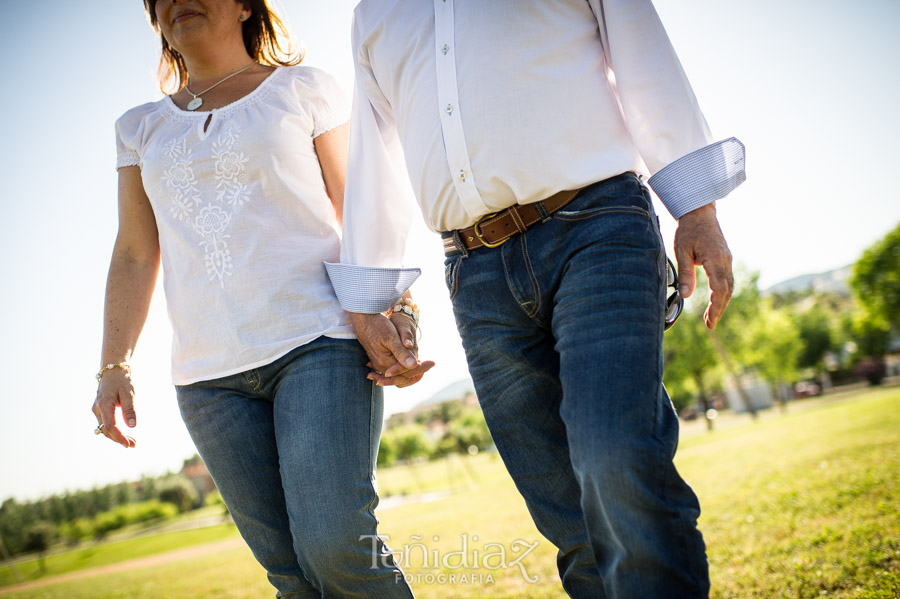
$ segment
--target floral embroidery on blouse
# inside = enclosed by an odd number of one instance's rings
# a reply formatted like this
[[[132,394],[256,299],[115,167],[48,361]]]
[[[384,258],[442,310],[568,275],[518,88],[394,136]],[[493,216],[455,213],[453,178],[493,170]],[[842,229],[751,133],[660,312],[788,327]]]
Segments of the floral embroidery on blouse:
[[[231,236],[224,233],[231,221],[231,215],[220,207],[211,203],[203,208],[193,222],[194,229],[204,238],[201,244],[205,252],[205,264],[211,280],[217,278],[224,289],[224,275],[230,276],[232,271],[232,263],[230,251],[225,240]]]
[[[247,183],[247,176],[244,172],[245,164],[250,158],[242,152],[238,152],[240,145],[237,127],[231,126],[213,145],[213,154],[216,158],[215,173],[217,180],[217,200],[239,208],[243,203],[249,200],[249,193]]]
[[[217,279],[223,289],[225,276],[231,276],[233,266],[231,253],[226,241],[230,236],[227,232],[238,209],[250,199],[245,164],[250,158],[240,151],[240,128],[235,125],[222,132],[212,146],[215,161],[216,198],[205,203],[198,189],[192,165],[192,151],[188,148],[185,140],[171,142],[165,154],[167,168],[162,177],[172,201],[171,212],[173,217],[182,222],[188,222],[201,239],[200,244],[204,250],[206,269],[211,281]],[[200,208],[195,217],[190,218],[195,208]]]
[[[180,221],[187,219],[193,210],[193,206],[200,203],[199,193],[195,176],[191,166],[192,150],[187,147],[186,140],[173,141],[168,144],[168,148],[165,154],[167,167],[163,173],[162,180],[165,182],[172,200],[171,212],[173,217]]]

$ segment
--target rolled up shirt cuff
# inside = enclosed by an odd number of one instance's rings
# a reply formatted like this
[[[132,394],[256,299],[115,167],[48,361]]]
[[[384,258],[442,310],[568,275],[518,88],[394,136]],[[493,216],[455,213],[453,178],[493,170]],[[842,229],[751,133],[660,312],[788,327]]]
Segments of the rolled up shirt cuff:
[[[724,197],[745,181],[745,147],[738,139],[731,137],[696,150],[672,162],[650,177],[648,183],[675,219],[679,219],[685,214]]]
[[[384,312],[394,306],[422,272],[417,268],[393,268],[371,267],[325,262],[325,266],[338,299],[342,307],[349,312],[373,314]]]

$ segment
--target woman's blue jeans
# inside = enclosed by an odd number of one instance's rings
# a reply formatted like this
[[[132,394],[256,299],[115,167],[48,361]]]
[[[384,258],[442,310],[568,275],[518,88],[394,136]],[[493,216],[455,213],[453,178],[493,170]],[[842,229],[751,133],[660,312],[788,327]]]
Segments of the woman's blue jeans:
[[[382,390],[366,379],[368,358],[357,341],[320,337],[266,366],[219,379],[176,387],[180,410],[189,431],[241,533],[281,597],[395,598],[413,596],[385,544],[375,541],[379,555],[372,555],[377,522],[374,512],[378,500],[373,477],[383,417]]]
[[[446,279],[471,373],[493,439],[539,530],[559,548],[558,565],[564,588],[571,597],[649,599],[707,597],[709,588],[705,544],[695,524],[700,512],[697,498],[672,465],[679,431],[676,414],[662,384],[662,345],[665,292],[665,255],[651,201],[640,179],[629,173],[590,186],[548,220],[496,248],[482,248],[447,257],[445,264]]]

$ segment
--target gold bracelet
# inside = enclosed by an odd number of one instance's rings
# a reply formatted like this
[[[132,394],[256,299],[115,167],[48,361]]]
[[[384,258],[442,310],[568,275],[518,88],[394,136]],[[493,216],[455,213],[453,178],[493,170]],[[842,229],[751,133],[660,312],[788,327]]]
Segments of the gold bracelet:
[[[127,375],[131,375],[131,368],[128,362],[124,361],[119,363],[111,363],[104,366],[100,369],[96,375],[96,378],[99,386],[102,379],[103,373],[114,368],[121,368]]]

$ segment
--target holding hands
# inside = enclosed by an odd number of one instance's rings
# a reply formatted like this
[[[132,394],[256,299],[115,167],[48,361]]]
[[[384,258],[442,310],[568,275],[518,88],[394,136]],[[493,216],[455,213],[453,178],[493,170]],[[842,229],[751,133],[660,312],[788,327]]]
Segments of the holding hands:
[[[378,314],[350,313],[352,323],[360,342],[370,359],[368,366],[374,371],[366,377],[381,386],[407,387],[421,380],[422,376],[436,364],[432,361],[418,361],[416,344],[417,320],[410,311],[392,311],[389,316]]]

